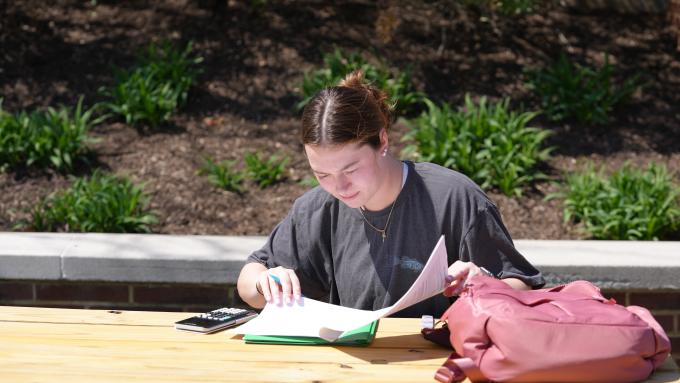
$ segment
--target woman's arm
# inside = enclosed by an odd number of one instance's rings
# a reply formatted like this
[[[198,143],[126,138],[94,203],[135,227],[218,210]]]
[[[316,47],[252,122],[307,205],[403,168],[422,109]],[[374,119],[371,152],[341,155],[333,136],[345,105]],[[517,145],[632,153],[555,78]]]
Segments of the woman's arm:
[[[266,302],[265,297],[259,293],[256,286],[259,276],[262,272],[268,270],[265,266],[256,262],[245,264],[242,269],[239,276],[237,284],[237,289],[241,299],[252,307],[257,308],[263,308]]]
[[[479,274],[483,274],[478,266],[471,262],[456,261],[449,267],[446,281],[449,285],[445,288],[444,293],[445,296],[454,296],[459,294],[462,290],[467,280],[474,275]],[[531,290],[531,287],[526,284],[521,280],[517,278],[503,278],[505,279],[500,279],[514,289],[523,290]]]
[[[464,238],[459,251],[459,259],[484,266],[496,276],[515,289],[523,289],[538,288],[545,284],[545,280],[539,271],[532,265],[525,258],[515,247],[509,233],[502,222],[500,214],[495,207],[490,205],[485,209],[479,210],[475,220],[474,226],[470,229]]]
[[[504,282],[515,289],[522,290],[531,290],[531,287],[518,278],[503,278],[505,279],[500,279]]]
[[[285,268],[280,266],[269,269],[257,262],[253,262],[245,265],[242,269],[237,284],[237,288],[242,299],[251,306],[255,308],[262,308],[268,302],[281,302],[290,303],[301,298],[301,292],[300,283],[294,270]]]

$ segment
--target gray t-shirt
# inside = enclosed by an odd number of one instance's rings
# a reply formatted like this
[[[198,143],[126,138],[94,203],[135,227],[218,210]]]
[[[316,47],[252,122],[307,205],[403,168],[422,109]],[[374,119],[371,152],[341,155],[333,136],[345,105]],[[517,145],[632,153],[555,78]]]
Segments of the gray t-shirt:
[[[496,207],[475,183],[462,174],[434,164],[406,162],[408,166],[408,176],[394,206],[385,242],[380,233],[367,225],[358,209],[350,208],[318,186],[297,199],[288,215],[274,229],[264,247],[250,255],[247,262],[258,262],[269,268],[281,266],[295,270],[300,280],[303,295],[343,306],[369,310],[377,310],[394,304],[415,281],[441,235],[445,235],[445,240],[449,265],[457,260],[470,261],[489,270],[501,278],[519,278],[532,287],[540,287],[545,283],[542,276],[516,249]],[[449,307],[451,300],[440,294],[403,310],[395,316],[418,317],[425,314],[439,316]],[[364,215],[375,227],[384,228],[391,206],[376,212],[365,211]]]

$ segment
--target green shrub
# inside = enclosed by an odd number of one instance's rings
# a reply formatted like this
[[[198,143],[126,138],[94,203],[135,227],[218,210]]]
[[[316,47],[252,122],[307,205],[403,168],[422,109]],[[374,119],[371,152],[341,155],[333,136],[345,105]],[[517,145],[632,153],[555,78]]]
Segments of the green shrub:
[[[268,1],[266,0],[250,0],[249,5],[250,9],[253,11],[259,12],[263,10],[268,5]]]
[[[149,199],[140,187],[134,185],[127,179],[109,175],[105,175],[97,171],[88,179],[84,178],[73,178],[73,185],[68,189],[58,193],[52,193],[34,208],[29,226],[36,231],[98,232],[150,232],[150,226],[157,223],[156,216],[147,210]]]
[[[538,0],[496,0],[496,5],[501,12],[506,15],[516,15],[525,13],[529,13],[535,10],[538,4]]]
[[[199,72],[194,66],[202,61],[202,57],[191,57],[192,46],[190,42],[183,51],[177,50],[167,42],[161,46],[151,45],[144,54],[140,56],[138,65],[132,69],[128,70],[115,69],[116,85],[110,89],[102,89],[103,93],[113,99],[105,104],[113,113],[123,116],[128,124],[135,124],[141,122],[147,123],[154,127],[169,119],[176,109],[183,105],[186,101],[189,88],[193,85],[195,78]]]
[[[656,240],[677,229],[680,224],[680,207],[678,201],[680,189],[673,185],[673,177],[664,166],[651,163],[645,171],[633,168],[627,164],[607,178],[603,174],[603,170],[596,172],[591,164],[583,171],[569,175],[566,179],[566,184],[560,192],[549,197],[564,197],[564,221],[583,222],[586,232],[596,239],[623,240]]]
[[[78,159],[84,159],[88,151],[87,145],[95,140],[88,136],[89,129],[100,122],[104,117],[92,118],[97,106],[84,111],[82,105],[83,98],[81,96],[74,110],[68,107],[62,106],[57,109],[51,107],[44,111],[37,111],[30,113],[22,112],[16,115],[12,115],[2,110],[2,106],[0,101],[0,169],[21,166],[51,167],[57,170],[67,172],[73,170],[74,162]]]
[[[212,159],[209,158],[204,161],[203,167],[199,170],[199,174],[207,176],[210,183],[223,189],[241,194],[244,191],[242,187],[245,176],[244,172],[234,171],[236,161],[224,161],[216,164]]]
[[[538,0],[462,0],[463,4],[480,8],[497,11],[504,15],[509,16],[517,15],[534,12],[538,5]]]
[[[570,61],[564,53],[557,62],[548,68],[528,72],[529,85],[538,95],[541,99],[542,108],[551,120],[557,121],[572,117],[583,123],[603,124],[607,123],[611,112],[618,105],[628,100],[639,84],[638,75],[628,79],[619,87],[614,86],[613,81],[614,67],[609,64],[608,56],[605,56],[605,65],[599,69],[578,66]]]
[[[542,149],[543,140],[550,134],[544,130],[525,126],[538,114],[531,112],[518,113],[509,111],[507,98],[497,104],[487,105],[486,98],[482,97],[476,105],[466,94],[465,108],[454,112],[448,105],[436,106],[431,100],[424,100],[429,109],[412,122],[412,130],[405,135],[405,140],[412,142],[404,149],[404,155],[431,162],[460,171],[470,177],[483,188],[496,187],[508,195],[521,195],[523,185],[545,176],[536,169],[538,162],[548,160],[550,149]]]
[[[248,175],[251,179],[257,183],[260,188],[264,188],[277,182],[283,179],[285,166],[288,162],[288,158],[279,159],[276,155],[272,156],[267,160],[261,159],[257,153],[247,153],[245,159]]]
[[[303,99],[296,107],[301,110],[313,97],[316,93],[324,88],[337,85],[346,75],[355,70],[359,69],[363,70],[366,79],[377,87],[387,92],[389,96],[389,103],[396,114],[404,114],[413,106],[421,101],[423,95],[414,91],[412,87],[409,71],[394,74],[383,65],[377,67],[369,63],[358,53],[347,54],[336,48],[335,51],[324,54],[323,59],[326,67],[305,74],[301,87],[301,95]]]
[[[316,177],[312,176],[308,176],[299,181],[300,186],[301,185],[309,188],[313,188],[320,185]]]

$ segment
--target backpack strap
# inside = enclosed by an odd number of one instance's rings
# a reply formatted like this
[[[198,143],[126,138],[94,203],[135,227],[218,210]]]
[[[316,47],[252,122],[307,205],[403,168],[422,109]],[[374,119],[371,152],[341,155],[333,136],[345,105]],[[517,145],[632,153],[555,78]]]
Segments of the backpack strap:
[[[457,353],[453,352],[435,374],[435,379],[442,383],[462,382],[467,377],[473,382],[483,382],[488,380],[481,372],[480,370],[470,358],[461,358]]]
[[[421,333],[425,339],[437,344],[446,348],[453,349],[450,339],[450,330],[445,322],[442,327],[436,328],[422,328]]]
[[[470,358],[463,358],[454,351],[450,355],[444,363],[435,374],[435,379],[440,382],[445,383],[462,382],[467,376],[472,382],[481,381],[488,381],[481,371]],[[424,338],[442,346],[449,348],[453,348],[450,342],[450,330],[445,322],[442,327],[436,328],[423,328],[421,332]]]

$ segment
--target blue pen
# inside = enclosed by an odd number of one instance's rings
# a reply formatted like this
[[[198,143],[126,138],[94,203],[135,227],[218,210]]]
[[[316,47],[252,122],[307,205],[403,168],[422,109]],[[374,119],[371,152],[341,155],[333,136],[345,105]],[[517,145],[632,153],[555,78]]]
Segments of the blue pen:
[[[281,286],[281,282],[278,276],[274,275],[270,273],[269,275],[274,281],[276,283],[280,286]]]
[[[271,274],[269,274],[270,277],[280,286],[281,286],[281,282],[278,276]]]

